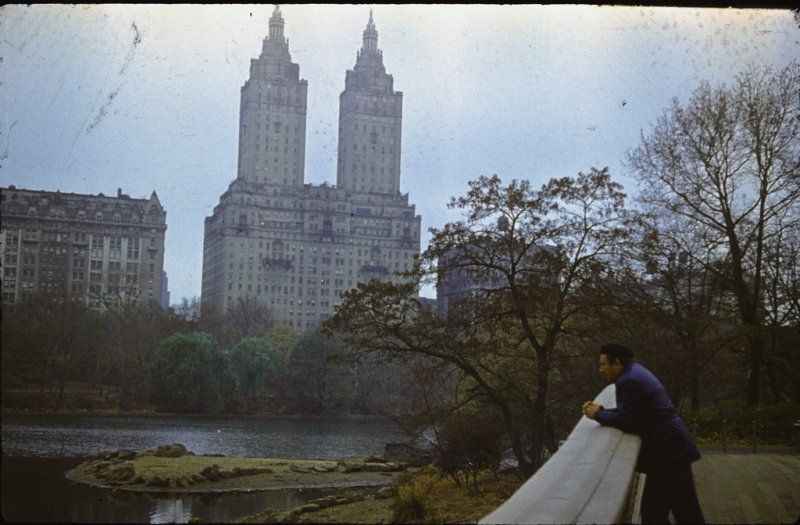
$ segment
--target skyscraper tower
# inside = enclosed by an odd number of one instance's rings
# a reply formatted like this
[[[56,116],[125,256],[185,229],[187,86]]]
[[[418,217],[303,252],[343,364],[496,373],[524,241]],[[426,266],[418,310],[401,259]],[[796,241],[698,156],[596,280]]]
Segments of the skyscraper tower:
[[[349,191],[388,194],[399,194],[401,142],[402,93],[393,91],[393,76],[386,73],[381,52],[378,48],[378,34],[370,11],[369,23],[363,33],[363,45],[357,56],[355,68],[346,72],[345,89],[340,96],[339,135],[337,177],[337,186]]]
[[[277,5],[269,21],[269,33],[263,42],[260,57],[250,61],[250,76],[241,89],[238,170],[238,178],[248,182],[282,186],[302,186],[304,175],[305,145],[307,101],[307,81],[299,78],[299,66],[291,61],[287,40],[284,36],[284,21]]]
[[[371,14],[354,70],[347,72],[345,92],[341,93],[338,186],[303,184],[307,82],[299,79],[299,67],[291,62],[280,10],[276,7],[269,21],[269,32],[258,59],[252,60],[250,77],[241,89],[239,170],[205,223],[202,291],[203,309],[240,315],[265,307],[274,321],[284,322],[297,331],[313,330],[335,313],[345,292],[373,278],[402,283],[407,279],[400,273],[411,269],[419,254],[421,221],[407,195],[399,193],[401,94],[393,91],[393,79],[385,72]]]

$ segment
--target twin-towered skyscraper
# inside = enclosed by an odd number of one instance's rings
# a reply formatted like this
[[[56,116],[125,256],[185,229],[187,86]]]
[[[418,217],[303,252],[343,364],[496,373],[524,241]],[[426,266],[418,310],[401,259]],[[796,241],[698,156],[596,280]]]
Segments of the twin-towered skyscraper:
[[[269,32],[259,57],[251,60],[250,77],[241,89],[238,174],[205,222],[202,301],[222,311],[259,302],[271,309],[276,320],[286,322],[301,332],[313,328],[335,312],[341,293],[373,277],[397,281],[394,271],[410,269],[420,249],[420,218],[406,196],[399,193],[402,113],[402,93],[393,90],[393,77],[385,72],[382,54],[378,47],[378,35],[371,12],[354,69],[346,71],[345,88],[340,97],[337,175],[337,186],[304,184],[304,167],[308,85],[291,59],[280,10],[276,7],[269,21]]]

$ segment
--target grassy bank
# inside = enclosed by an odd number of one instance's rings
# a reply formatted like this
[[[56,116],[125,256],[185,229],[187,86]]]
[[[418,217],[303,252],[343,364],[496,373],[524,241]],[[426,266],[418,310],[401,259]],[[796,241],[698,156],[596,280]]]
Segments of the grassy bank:
[[[497,476],[489,472],[484,472],[473,486],[457,486],[442,476],[441,471],[433,467],[426,467],[419,472],[405,475],[394,488],[368,493],[361,491],[343,491],[345,502],[341,504],[331,503],[331,498],[327,498],[289,509],[269,510],[238,521],[243,523],[475,523],[510,497],[523,481],[510,472],[502,473]]]

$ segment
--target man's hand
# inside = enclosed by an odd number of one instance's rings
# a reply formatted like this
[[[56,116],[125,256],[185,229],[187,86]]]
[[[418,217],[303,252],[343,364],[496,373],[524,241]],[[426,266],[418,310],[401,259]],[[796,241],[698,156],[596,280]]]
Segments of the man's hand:
[[[586,417],[593,420],[595,419],[595,414],[604,408],[602,406],[589,401],[588,401],[583,404],[583,411]]]

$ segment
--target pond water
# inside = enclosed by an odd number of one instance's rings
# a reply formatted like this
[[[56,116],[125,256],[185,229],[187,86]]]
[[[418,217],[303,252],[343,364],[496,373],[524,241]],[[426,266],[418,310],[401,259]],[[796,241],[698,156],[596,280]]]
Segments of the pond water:
[[[330,489],[301,490],[287,489],[218,495],[185,495],[178,497],[165,494],[146,494],[95,488],[68,481],[63,474],[85,459],[95,456],[99,450],[124,448],[136,450],[172,443],[181,443],[197,454],[218,454],[241,456],[332,459],[350,455],[359,456],[371,453],[382,453],[385,443],[404,440],[393,424],[383,421],[360,422],[271,418],[237,418],[233,417],[48,415],[13,414],[2,418],[2,479],[0,504],[3,520],[14,522],[153,523],[185,523],[193,516],[205,523],[229,522],[267,509],[294,506],[330,493]]]

